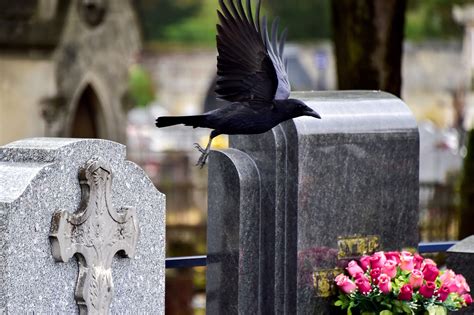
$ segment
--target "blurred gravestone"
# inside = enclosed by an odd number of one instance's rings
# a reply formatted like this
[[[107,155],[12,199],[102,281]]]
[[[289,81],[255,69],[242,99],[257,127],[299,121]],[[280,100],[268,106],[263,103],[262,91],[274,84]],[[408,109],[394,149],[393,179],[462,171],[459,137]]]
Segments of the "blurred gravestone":
[[[209,178],[207,308],[209,314],[225,309],[234,314],[254,312],[261,314],[326,314],[330,312],[333,278],[347,260],[378,249],[394,249],[417,246],[419,141],[416,123],[408,108],[401,100],[383,92],[323,92],[319,93],[294,93],[293,97],[302,100],[321,114],[322,120],[304,117],[285,122],[265,134],[248,136],[231,136],[230,141],[232,149],[212,152],[209,163]]]
[[[473,235],[460,241],[452,247],[448,249],[447,254],[447,267],[453,270],[457,274],[461,274],[465,277],[468,284],[473,288],[474,286],[474,235]],[[474,305],[470,305],[472,306],[461,310],[463,311],[456,312],[456,314],[474,314]]]
[[[0,280],[0,313],[72,313],[85,312],[90,314],[119,313],[135,312],[163,314],[164,310],[165,196],[157,191],[142,169],[125,159],[125,146],[105,140],[46,138],[35,138],[14,142],[0,148]],[[116,258],[115,253],[125,258]]]
[[[126,112],[131,106],[128,82],[131,62],[135,60],[141,49],[140,23],[136,15],[135,1],[127,0],[81,0],[69,1],[47,0],[30,0],[26,1],[0,1],[0,87],[2,94],[0,101],[0,112],[9,114],[0,115],[0,124],[2,128],[0,135],[0,143],[3,144],[26,135],[40,135],[89,138],[104,138],[125,143],[125,128]],[[34,90],[30,87],[34,81]],[[23,125],[16,122],[22,121]]]

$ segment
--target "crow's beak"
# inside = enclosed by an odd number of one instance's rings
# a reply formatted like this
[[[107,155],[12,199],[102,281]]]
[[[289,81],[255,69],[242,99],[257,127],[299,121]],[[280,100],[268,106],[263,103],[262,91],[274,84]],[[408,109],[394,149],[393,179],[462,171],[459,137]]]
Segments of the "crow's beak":
[[[304,112],[305,117],[306,116],[310,116],[313,117],[320,119],[321,119],[321,116],[315,111],[311,109],[309,109]]]

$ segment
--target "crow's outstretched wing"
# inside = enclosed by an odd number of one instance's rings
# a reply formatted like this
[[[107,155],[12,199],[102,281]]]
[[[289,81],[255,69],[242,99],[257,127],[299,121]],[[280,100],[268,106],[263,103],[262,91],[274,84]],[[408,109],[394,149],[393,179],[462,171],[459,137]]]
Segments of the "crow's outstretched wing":
[[[287,71],[287,65],[283,57],[284,44],[286,39],[287,33],[287,29],[285,28],[282,33],[280,39],[277,38],[278,24],[279,21],[277,17],[272,23],[271,36],[270,38],[268,34],[266,17],[263,17],[263,26],[262,32],[264,36],[265,42],[266,47],[275,69],[278,81],[278,86],[274,98],[280,100],[287,99],[289,96],[291,88],[290,87]]]
[[[219,0],[221,9],[218,13],[220,22],[217,26],[218,72],[216,91],[219,98],[233,102],[237,102],[257,100],[270,102],[274,99],[288,99],[290,89],[288,78],[282,56],[286,29],[279,40],[277,37],[278,20],[272,24],[271,37],[267,34],[266,18],[263,19],[263,26],[260,28],[260,1],[257,2],[255,19],[253,15],[250,0],[246,0],[246,10],[244,10],[241,0],[228,0],[226,4],[223,0]]]

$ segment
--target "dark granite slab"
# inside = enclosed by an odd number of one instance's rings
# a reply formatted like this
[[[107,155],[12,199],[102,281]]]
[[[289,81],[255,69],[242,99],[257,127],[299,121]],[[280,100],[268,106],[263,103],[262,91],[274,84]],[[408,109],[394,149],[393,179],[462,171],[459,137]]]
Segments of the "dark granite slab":
[[[207,302],[206,309],[208,314],[255,314],[262,302],[258,297],[258,284],[263,282],[260,278],[260,252],[263,244],[258,233],[261,224],[266,224],[261,219],[260,203],[261,199],[259,173],[251,159],[243,152],[231,149],[224,151],[212,151],[210,157],[213,161],[209,168],[208,236],[207,281],[206,288]]]
[[[241,136],[230,136],[231,147],[245,153],[247,158],[254,162],[260,175],[259,179],[261,190],[261,229],[249,231],[261,240],[258,298],[260,302],[258,314],[329,314],[328,297],[318,297],[314,287],[313,271],[334,269],[338,263],[339,246],[338,239],[358,234],[362,237],[372,235],[379,237],[381,249],[392,249],[417,246],[418,198],[418,132],[416,123],[407,107],[401,100],[382,92],[348,92],[294,93],[292,97],[301,99],[321,114],[321,121],[307,116],[288,121],[261,135]],[[210,187],[210,203],[219,192]],[[208,234],[208,241],[221,236]],[[216,162],[210,157],[210,172]]]
[[[447,267],[453,270],[456,274],[461,274],[465,277],[467,282],[471,288],[471,295],[474,288],[474,235],[473,235],[460,241],[455,245],[448,249],[447,254]],[[461,311],[457,312],[452,312],[452,314],[474,314],[474,305],[469,306],[471,307],[466,308]]]

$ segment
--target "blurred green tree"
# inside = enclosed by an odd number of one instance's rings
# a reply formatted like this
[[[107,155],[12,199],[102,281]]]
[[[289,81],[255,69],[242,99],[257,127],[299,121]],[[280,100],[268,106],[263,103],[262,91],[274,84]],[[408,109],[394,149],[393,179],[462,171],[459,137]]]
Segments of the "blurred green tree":
[[[418,40],[437,38],[445,39],[462,37],[463,32],[462,27],[454,21],[452,14],[453,5],[461,5],[474,2],[473,0],[408,0],[407,5],[405,35],[407,39]]]
[[[281,19],[281,27],[289,27],[289,39],[296,41],[301,41],[329,39],[331,35],[330,9],[331,9],[329,0],[266,0],[264,4],[271,17],[279,16]]]
[[[201,7],[204,0],[136,0],[134,2],[140,21],[144,38],[147,41],[165,39],[166,37],[165,33],[168,26],[177,24],[189,17],[195,15]]]
[[[210,46],[215,45],[216,24],[218,21],[216,13],[218,6],[218,0],[136,0],[136,7],[143,31],[144,39],[149,42],[174,43],[189,45],[199,44]],[[290,27],[290,40],[316,40],[330,37],[330,9],[329,0],[262,0],[262,15],[267,14],[270,20],[280,15],[282,27]],[[256,1],[252,1],[255,5]]]
[[[217,21],[216,10],[218,6],[218,0],[134,0],[135,4],[142,27],[144,38],[146,42],[176,43],[187,45],[193,45],[197,44],[211,46],[215,44],[215,25]],[[262,0],[263,9],[262,14],[267,14],[270,20],[278,15],[281,19],[281,26],[289,28],[289,41],[312,41],[331,38],[333,28],[331,10],[340,1],[332,0]],[[459,38],[462,34],[462,27],[456,23],[452,17],[452,6],[470,3],[474,3],[474,0],[403,0],[406,6],[405,38],[412,40],[421,40],[433,38]],[[347,21],[354,12],[350,11],[342,11],[340,16]],[[363,4],[364,1],[351,1],[356,4]]]
[[[129,93],[134,105],[139,107],[143,107],[147,105],[153,101],[155,97],[153,85],[150,74],[139,64],[135,64],[130,67],[129,72]]]
[[[192,15],[178,22],[165,27],[164,32],[165,38],[172,42],[207,45],[211,46],[215,45],[216,25],[218,21],[216,12],[218,0],[202,0],[199,9]]]

